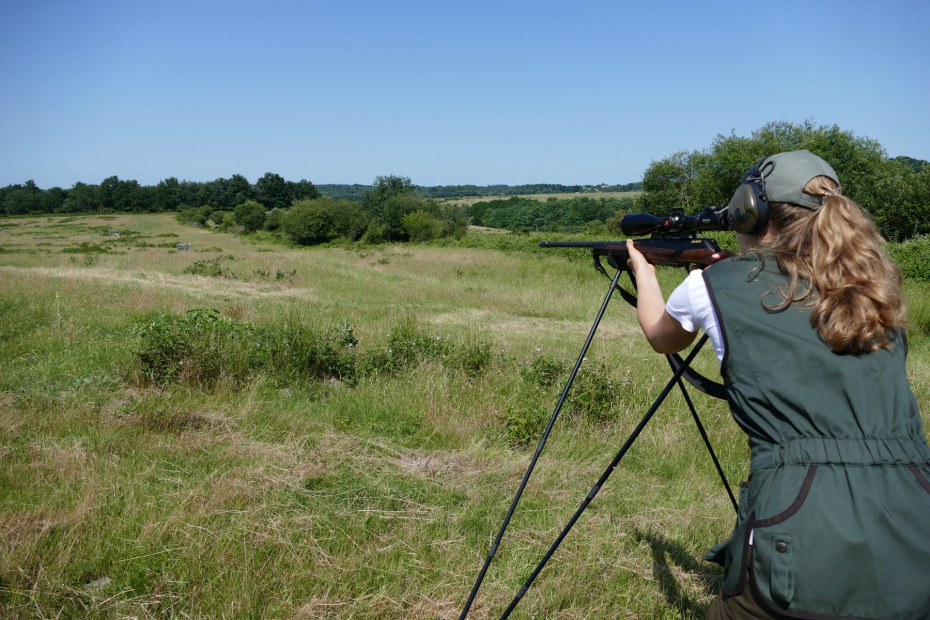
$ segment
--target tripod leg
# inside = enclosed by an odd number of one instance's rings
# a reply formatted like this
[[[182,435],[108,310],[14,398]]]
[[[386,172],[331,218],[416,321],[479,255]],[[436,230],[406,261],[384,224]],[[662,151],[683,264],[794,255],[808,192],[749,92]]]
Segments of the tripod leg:
[[[697,413],[693,403],[683,381],[679,379],[678,384],[689,409],[712,460],[728,494],[734,509],[738,511],[738,504],[729,484],[725,474],[712,446],[708,435]],[[694,348],[699,349],[707,340],[706,333]],[[670,358],[669,363],[673,370],[675,367]]]
[[[682,375],[701,347],[697,346],[692,349],[683,365],[677,369],[651,407],[641,420],[609,465],[592,488],[572,517],[560,533],[536,568],[521,588],[501,617],[501,620],[508,618],[576,522],[610,476],[656,411],[671,391],[676,383],[680,382]]]
[[[459,618],[464,620],[471,607],[487,571],[494,557],[507,527],[511,519],[550,434],[559,413],[565,401],[604,314],[615,289],[622,290],[618,285],[619,280],[623,272],[618,270],[613,278],[602,304],[560,397],[543,434],[506,516],[488,554]]]

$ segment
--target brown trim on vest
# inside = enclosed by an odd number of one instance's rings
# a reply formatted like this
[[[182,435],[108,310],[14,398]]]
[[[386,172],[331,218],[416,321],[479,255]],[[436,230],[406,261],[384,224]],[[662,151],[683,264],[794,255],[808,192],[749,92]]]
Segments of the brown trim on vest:
[[[762,528],[777,524],[786,520],[795,514],[802,506],[810,490],[818,466],[812,463],[809,467],[801,488],[798,495],[792,504],[786,510],[779,514],[769,518],[753,522],[753,526]]]
[[[857,616],[844,616],[822,615],[786,610],[764,596],[759,590],[755,579],[750,578],[749,583],[753,596],[759,605],[776,618],[783,618],[803,620],[876,620],[872,618]],[[809,493],[817,470],[817,465],[810,465],[797,497],[787,509],[781,513],[772,517],[756,521],[750,520],[750,529],[763,528],[783,522],[795,514],[800,509]],[[752,573],[751,556],[748,561],[750,576]]]
[[[762,595],[754,579],[750,578],[750,588],[757,604],[766,611],[773,615],[774,618],[782,618],[804,620],[881,620],[876,618],[856,616],[844,616],[822,615],[811,614],[786,610],[782,608]]]
[[[752,535],[752,524],[755,512],[751,512],[747,517],[747,524],[743,534],[741,567],[742,567],[740,578],[735,587],[731,589],[724,588],[723,593],[726,596],[733,596],[742,592],[745,586],[747,578],[747,569],[750,565],[751,559],[751,551],[752,547],[749,542]]]
[[[917,479],[920,485],[930,494],[930,483],[920,470],[916,465],[909,465],[908,468],[913,474]]]
[[[752,546],[749,542],[753,530],[757,527],[762,528],[779,523],[789,518],[796,513],[804,502],[810,490],[818,465],[810,465],[797,497],[789,507],[781,513],[770,518],[759,520],[755,520],[755,512],[750,513],[747,518],[747,523],[743,537],[742,562],[742,568],[751,567],[751,554]],[[732,596],[741,592],[745,586],[746,572],[743,569],[740,580],[734,588],[724,590],[725,596]]]

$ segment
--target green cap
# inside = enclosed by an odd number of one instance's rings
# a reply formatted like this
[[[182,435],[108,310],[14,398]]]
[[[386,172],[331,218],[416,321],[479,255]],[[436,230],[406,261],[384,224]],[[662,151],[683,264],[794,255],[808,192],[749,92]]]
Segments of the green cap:
[[[804,188],[815,176],[826,176],[839,185],[839,180],[835,171],[826,161],[806,150],[799,150],[776,154],[766,158],[757,167],[764,180],[765,193],[769,202],[783,202],[801,206],[811,209],[818,209],[822,204],[822,197],[803,193]]]

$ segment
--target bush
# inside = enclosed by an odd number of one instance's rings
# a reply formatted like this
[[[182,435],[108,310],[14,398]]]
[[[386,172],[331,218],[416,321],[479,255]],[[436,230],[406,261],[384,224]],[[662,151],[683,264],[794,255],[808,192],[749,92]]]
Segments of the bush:
[[[417,242],[429,241],[441,237],[444,231],[444,224],[440,219],[425,211],[413,211],[403,216],[402,221],[410,241]]]
[[[566,402],[566,413],[572,419],[583,419],[597,423],[609,422],[611,410],[621,402],[624,390],[630,383],[628,376],[618,380],[611,373],[612,367],[605,362],[600,361],[592,363],[583,364],[576,377],[569,396]]]
[[[226,263],[235,260],[235,257],[231,255],[225,255],[210,259],[204,259],[198,260],[183,269],[182,273],[210,277],[235,279],[235,273],[228,268]]]
[[[266,217],[265,209],[262,205],[255,201],[249,200],[235,207],[234,211],[236,224],[241,225],[246,232],[253,232],[258,230],[264,225]]]
[[[322,197],[315,199],[298,201],[281,215],[281,231],[294,242],[303,245],[321,244],[339,238],[344,238],[354,241],[360,237],[369,223],[357,206],[347,201],[335,202],[328,198]]]
[[[366,354],[362,373],[367,374],[394,374],[416,366],[426,361],[438,361],[446,368],[462,371],[467,376],[473,378],[478,376],[486,370],[493,360],[491,344],[474,339],[462,345],[442,336],[430,334],[420,329],[413,319],[408,319],[395,327],[390,333],[387,346],[383,349],[373,349]]]
[[[375,221],[371,221],[365,230],[360,240],[363,244],[372,245],[383,243],[386,239],[386,231],[384,225],[381,224]]]
[[[564,376],[567,379],[566,369],[563,363],[548,356],[543,355],[535,357],[528,367],[521,370],[521,378],[526,382],[540,388],[548,388],[553,386],[556,382],[556,380]]]
[[[908,328],[909,334],[920,334],[924,336],[930,336],[930,287],[925,284],[909,284],[906,291],[908,299],[907,310],[909,323]]]
[[[223,317],[214,309],[192,309],[183,315],[163,314],[136,328],[139,344],[136,354],[141,374],[146,380],[160,386],[178,383],[192,387],[210,388],[223,380],[241,383],[261,375],[270,377],[282,383],[288,383],[334,379],[352,382],[356,377],[356,338],[347,325],[321,332],[304,320],[296,319],[280,324],[260,326]]]
[[[432,336],[419,329],[414,320],[409,319],[396,326],[390,333],[386,350],[380,351],[373,351],[368,360],[367,370],[371,372],[395,373],[406,368],[415,366],[424,361],[432,359],[442,359],[449,350],[451,343],[443,340],[441,336]]]
[[[924,235],[899,243],[892,243],[888,245],[888,252],[890,257],[900,268],[904,277],[908,279],[923,282],[930,282],[930,235]]]
[[[280,229],[282,215],[287,210],[276,207],[267,212],[264,224],[264,228],[269,231],[274,231]]]
[[[504,421],[505,440],[510,447],[516,449],[523,449],[535,444],[539,441],[550,416],[541,406],[534,402],[521,399],[519,403],[508,408]]]
[[[234,214],[229,211],[218,210],[210,212],[207,218],[207,221],[217,226],[221,226],[223,225],[227,215],[228,215],[234,218]]]

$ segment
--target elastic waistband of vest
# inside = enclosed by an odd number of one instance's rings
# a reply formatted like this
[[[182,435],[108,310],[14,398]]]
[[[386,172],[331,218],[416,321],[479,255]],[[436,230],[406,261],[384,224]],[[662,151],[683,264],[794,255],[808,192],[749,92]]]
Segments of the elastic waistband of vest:
[[[828,465],[858,465],[871,466],[925,464],[930,463],[930,449],[925,442],[909,438],[901,439],[844,439],[816,437],[812,438],[792,438],[778,444],[763,444],[752,447],[751,469],[758,469],[789,465],[823,464]]]

